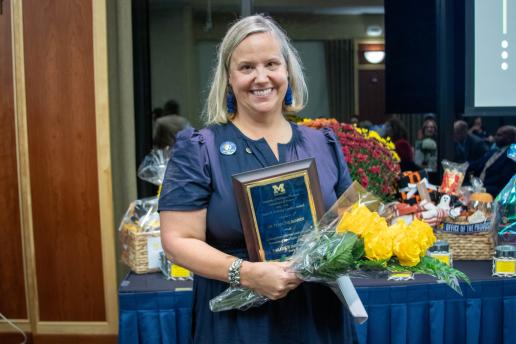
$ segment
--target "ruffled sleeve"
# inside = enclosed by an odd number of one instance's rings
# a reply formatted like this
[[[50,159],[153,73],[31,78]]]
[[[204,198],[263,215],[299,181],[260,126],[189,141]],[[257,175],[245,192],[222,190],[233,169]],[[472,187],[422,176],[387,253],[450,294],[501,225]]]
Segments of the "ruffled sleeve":
[[[165,174],[159,201],[159,211],[174,210],[193,210],[202,209],[207,207],[212,190],[211,185],[211,177],[209,160],[204,138],[202,134],[192,128],[188,128],[178,133]]]
[[[352,180],[345,160],[341,146],[335,135],[334,131],[330,128],[323,128],[319,130],[321,130],[325,136],[329,145],[334,153],[335,160],[338,170],[338,180],[335,186],[335,191],[338,198],[351,184]]]

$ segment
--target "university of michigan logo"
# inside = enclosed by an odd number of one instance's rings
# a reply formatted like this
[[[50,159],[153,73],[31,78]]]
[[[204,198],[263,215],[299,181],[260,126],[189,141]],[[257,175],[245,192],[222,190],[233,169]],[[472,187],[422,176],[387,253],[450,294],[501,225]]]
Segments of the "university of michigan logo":
[[[284,183],[280,183],[282,184],[272,185],[274,196],[280,195],[285,193],[286,192],[285,190]]]

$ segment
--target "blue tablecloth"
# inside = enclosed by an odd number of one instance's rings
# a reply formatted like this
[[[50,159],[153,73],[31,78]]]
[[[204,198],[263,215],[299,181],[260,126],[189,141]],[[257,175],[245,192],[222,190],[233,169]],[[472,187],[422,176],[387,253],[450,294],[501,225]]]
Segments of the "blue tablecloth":
[[[373,287],[359,288],[358,292],[369,314],[369,319],[365,324],[356,327],[360,343],[506,343],[516,343],[516,280],[499,280],[495,281],[473,282],[474,291],[463,285],[464,298],[446,286],[432,284],[389,287]]]
[[[468,273],[473,282],[473,290],[462,284],[464,296],[459,295],[443,284],[437,284],[431,277],[417,276],[414,281],[396,282],[381,280],[353,280],[358,292],[369,314],[369,320],[364,324],[356,327],[360,343],[488,343],[516,343],[516,279],[491,278],[490,274],[491,262],[457,262],[455,266]],[[190,333],[192,296],[189,290],[190,282],[173,282],[164,280],[158,273],[143,275],[129,274],[122,283],[119,292],[120,315],[119,342],[132,344],[163,343],[188,343]]]
[[[134,344],[189,343],[190,337],[192,300],[191,281],[166,281],[161,273],[138,275],[129,273],[121,284],[119,291],[119,343],[128,344]]]

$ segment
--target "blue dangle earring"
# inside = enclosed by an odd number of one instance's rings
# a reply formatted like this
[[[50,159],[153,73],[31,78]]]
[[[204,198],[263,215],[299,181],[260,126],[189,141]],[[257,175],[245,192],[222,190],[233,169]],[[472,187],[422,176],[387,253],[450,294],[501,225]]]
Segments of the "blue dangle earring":
[[[227,108],[227,112],[230,113],[234,114],[235,112],[235,97],[233,92],[230,86],[228,86],[226,98]]]
[[[289,82],[288,87],[285,96],[284,100],[284,104],[287,106],[291,106],[293,102],[292,101],[292,90]]]

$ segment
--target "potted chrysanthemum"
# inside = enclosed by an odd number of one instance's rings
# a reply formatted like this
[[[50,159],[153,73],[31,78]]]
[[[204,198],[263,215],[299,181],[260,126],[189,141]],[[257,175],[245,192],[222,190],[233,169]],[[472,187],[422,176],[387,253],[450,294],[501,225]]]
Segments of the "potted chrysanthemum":
[[[384,139],[377,132],[355,127],[349,124],[341,123],[334,119],[317,118],[319,119],[305,119],[299,122],[299,124],[319,129],[325,127],[331,128],[335,133],[341,145],[352,179],[358,182],[365,188],[379,197],[384,201],[391,201],[395,198],[397,190],[397,183],[400,173],[399,158],[396,153],[394,145],[389,138]]]

